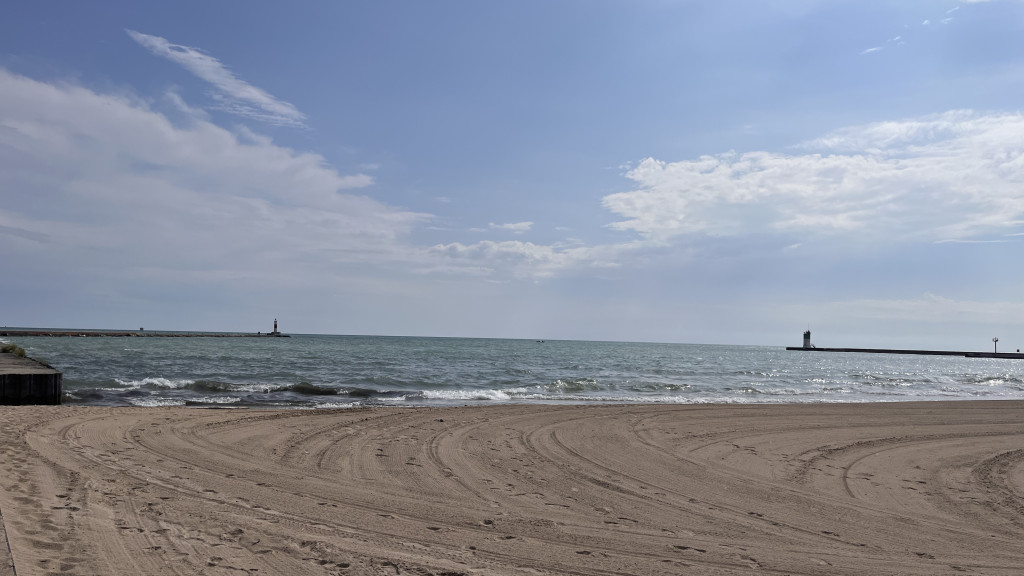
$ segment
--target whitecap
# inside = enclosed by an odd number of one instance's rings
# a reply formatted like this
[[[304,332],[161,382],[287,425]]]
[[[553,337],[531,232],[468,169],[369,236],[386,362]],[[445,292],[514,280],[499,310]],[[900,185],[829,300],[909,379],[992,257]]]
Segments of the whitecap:
[[[136,406],[143,407],[156,407],[179,406],[185,406],[185,400],[180,400],[164,398],[131,398],[127,401]]]
[[[171,389],[178,389],[183,388],[194,383],[194,380],[184,379],[178,379],[174,380],[160,377],[149,377],[139,380],[125,380],[117,378],[115,381],[122,386],[133,388],[139,388],[146,386],[157,387]]]
[[[341,403],[333,402],[326,402],[322,403],[317,403],[314,408],[321,409],[332,409],[353,408],[361,405],[357,402]]]
[[[215,404],[231,404],[240,402],[241,398],[230,396],[206,396],[202,397],[188,399],[188,402],[192,403]]]
[[[516,389],[502,390],[491,389],[479,390],[424,390],[421,395],[426,399],[455,401],[460,400],[508,401],[512,399],[512,394],[522,395],[527,391],[521,387]]]

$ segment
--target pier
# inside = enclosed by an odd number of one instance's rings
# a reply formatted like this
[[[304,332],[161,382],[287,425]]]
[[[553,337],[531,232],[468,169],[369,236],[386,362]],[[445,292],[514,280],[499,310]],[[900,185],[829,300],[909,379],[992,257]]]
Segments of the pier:
[[[811,333],[808,329],[803,335],[803,345],[798,347],[794,346],[786,347],[786,350],[814,352],[836,352],[882,354],[920,355],[937,356],[955,356],[973,358],[1020,359],[1024,359],[1024,353],[1017,352],[1013,353],[999,353],[995,349],[991,352],[936,350],[910,349],[853,348],[816,347],[811,342]],[[996,337],[992,342],[999,342]]]
[[[973,352],[967,351],[927,350],[903,349],[848,348],[786,347],[786,350],[791,350],[813,352],[838,352],[884,354],[924,355],[937,356],[956,356],[974,358],[1024,359],[1024,353]]]
[[[62,373],[38,361],[9,352],[0,352],[0,405],[51,404],[60,404],[62,393]]]

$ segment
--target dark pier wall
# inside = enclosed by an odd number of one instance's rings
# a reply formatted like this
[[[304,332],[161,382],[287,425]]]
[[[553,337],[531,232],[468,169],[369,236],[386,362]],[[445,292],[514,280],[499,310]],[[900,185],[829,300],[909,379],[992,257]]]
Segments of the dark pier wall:
[[[58,371],[29,358],[20,357],[12,353],[0,353],[0,405],[51,404],[60,404],[62,396],[62,374]]]

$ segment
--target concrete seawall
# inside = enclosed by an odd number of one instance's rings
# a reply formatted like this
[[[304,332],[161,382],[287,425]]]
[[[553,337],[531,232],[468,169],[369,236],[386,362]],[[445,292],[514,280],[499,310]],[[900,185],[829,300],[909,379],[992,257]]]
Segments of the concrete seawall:
[[[0,405],[49,404],[60,404],[62,395],[62,374],[56,370],[32,359],[5,352],[0,354]]]

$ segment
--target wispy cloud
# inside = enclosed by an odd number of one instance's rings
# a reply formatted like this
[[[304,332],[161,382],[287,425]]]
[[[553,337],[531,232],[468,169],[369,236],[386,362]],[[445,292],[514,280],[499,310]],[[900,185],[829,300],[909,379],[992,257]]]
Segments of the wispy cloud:
[[[960,322],[992,326],[1011,326],[1015,329],[1024,319],[1024,303],[1016,301],[1006,302],[993,302],[958,300],[930,293],[926,293],[916,298],[884,300],[878,299],[865,299],[815,304],[815,315],[829,318],[835,322],[857,320],[935,324],[946,324]],[[809,308],[805,305],[795,305],[787,308],[794,310]],[[798,315],[809,316],[801,312],[793,312]]]
[[[882,45],[869,48],[861,52],[860,54],[863,55],[881,51],[887,46],[901,46],[906,43],[902,36],[896,36],[885,41]],[[926,22],[922,25],[927,25],[927,20]]]
[[[296,127],[305,127],[306,117],[291,104],[276,98],[265,91],[238,78],[220,61],[197,48],[174,44],[161,37],[146,34],[131,30],[125,32],[134,40],[154,54],[172,60],[214,87],[213,97],[219,109],[244,117],[276,125]]]
[[[860,56],[879,52],[890,46],[903,46],[908,42],[901,34],[885,41],[882,44],[868,48],[860,52]],[[941,25],[947,25],[954,20],[953,14],[959,10],[962,6],[958,5],[944,12],[944,17],[938,20]],[[929,18],[924,18],[916,28],[930,28],[934,19]],[[908,33],[912,35],[915,27],[908,25],[904,25],[904,34]],[[979,3],[999,0],[960,0],[967,3]]]
[[[523,222],[499,224],[491,223],[488,226],[493,230],[498,230],[509,231],[517,234],[521,234],[527,232],[532,228],[534,222],[528,221]]]
[[[0,188],[6,192],[0,210],[0,236],[10,239],[6,256],[24,262],[45,261],[74,277],[108,274],[114,283],[128,285],[137,274],[176,278],[176,282],[213,273],[265,282],[329,275],[332,268],[353,262],[388,263],[410,258],[405,236],[431,217],[390,206],[350,191],[371,184],[372,177],[362,174],[339,174],[318,154],[287,149],[249,131],[231,132],[198,117],[179,126],[143,101],[120,95],[103,94],[75,85],[40,82],[0,70],[0,149],[18,153],[0,155]]]
[[[641,247],[643,243],[626,243],[615,245],[584,246],[565,244],[546,245],[517,241],[494,242],[489,240],[471,244],[455,243],[437,245],[429,249],[428,254],[437,259],[437,266],[430,271],[456,272],[501,277],[507,275],[517,278],[528,279],[544,278],[578,269],[617,268],[622,255]]]
[[[350,192],[374,181],[366,174],[339,174],[319,154],[290,150],[243,126],[231,132],[194,113],[181,126],[140,99],[101,93],[80,86],[41,82],[0,70],[0,149],[18,152],[0,156],[0,188],[15,194],[0,204],[0,238],[7,240],[5,255],[16,266],[28,262],[46,262],[74,279],[103,274],[126,290],[143,282],[172,285],[195,283],[271,285],[282,284],[333,286],[354,281],[342,270],[382,270],[484,277],[496,281],[543,278],[575,270],[615,267],[624,253],[642,248],[642,242],[628,240],[616,245],[588,246],[576,241],[545,245],[519,241],[416,245],[410,240],[415,229],[433,222],[433,215],[411,212]],[[495,223],[484,231],[527,232],[532,222]],[[176,112],[179,103],[172,98],[168,106]]]

